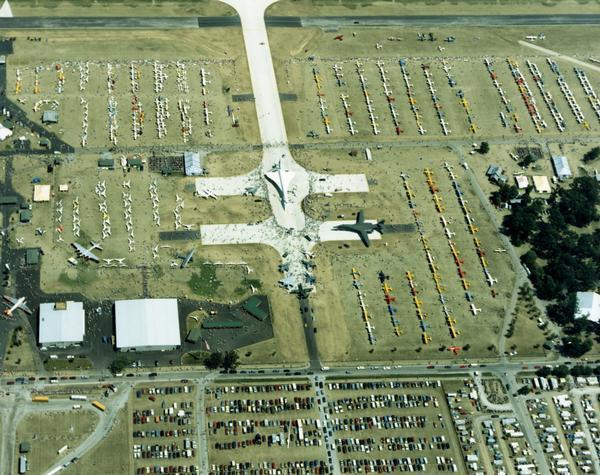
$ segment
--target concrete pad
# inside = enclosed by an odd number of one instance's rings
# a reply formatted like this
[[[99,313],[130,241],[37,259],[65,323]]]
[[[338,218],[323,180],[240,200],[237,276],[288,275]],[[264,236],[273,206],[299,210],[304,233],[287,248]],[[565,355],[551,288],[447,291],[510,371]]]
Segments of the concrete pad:
[[[204,188],[217,196],[233,196],[244,195],[247,188],[257,187],[256,196],[266,197],[263,181],[260,178],[258,172],[255,171],[245,175],[226,177],[200,177],[195,180],[196,192],[201,195]]]
[[[273,233],[273,227],[271,222],[265,222],[254,225],[246,224],[201,225],[200,229],[202,245],[248,244],[266,244],[271,245],[271,240],[269,239]]]
[[[339,192],[343,193],[354,192],[369,192],[369,188],[366,176],[363,174],[349,174],[327,175],[311,173],[311,192],[316,193],[332,193]]]
[[[349,220],[344,220],[340,221],[327,221],[320,224],[319,231],[319,237],[321,241],[333,241],[360,240],[359,234],[355,232],[335,230],[334,228],[339,225],[346,224],[355,224],[355,220],[347,221]],[[373,231],[368,236],[370,240],[378,240],[382,238],[382,236],[378,231]],[[365,222],[376,224],[377,220],[365,220]]]

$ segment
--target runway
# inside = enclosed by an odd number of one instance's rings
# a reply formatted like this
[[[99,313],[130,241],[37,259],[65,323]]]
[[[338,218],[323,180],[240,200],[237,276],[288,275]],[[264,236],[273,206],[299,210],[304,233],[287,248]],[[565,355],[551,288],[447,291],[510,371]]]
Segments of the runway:
[[[348,26],[375,27],[396,26],[522,26],[575,25],[600,25],[600,14],[568,14],[566,15],[431,15],[397,16],[312,16],[308,17],[290,16],[267,16],[265,20],[267,27],[289,27],[298,28],[303,27],[334,28]],[[30,29],[34,30],[57,29],[133,29],[156,30],[226,27],[233,27],[242,25],[239,16],[203,17],[28,17],[0,18],[0,29]]]

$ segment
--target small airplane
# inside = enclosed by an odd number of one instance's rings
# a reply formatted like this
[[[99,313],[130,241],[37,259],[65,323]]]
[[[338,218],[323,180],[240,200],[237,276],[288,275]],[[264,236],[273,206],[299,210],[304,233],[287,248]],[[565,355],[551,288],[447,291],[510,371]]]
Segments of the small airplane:
[[[252,284],[250,286],[252,294],[255,294],[257,290]]]
[[[25,297],[17,298],[12,297],[5,295],[3,297],[6,302],[11,307],[3,311],[5,316],[10,318],[15,310],[19,309],[30,315],[32,314],[32,310],[27,307]]]
[[[470,309],[473,315],[476,315],[481,312],[481,308],[476,308],[474,304],[472,302],[470,305]]]
[[[386,294],[391,292],[393,289],[385,282],[382,287],[383,290]]]
[[[419,326],[422,331],[425,332],[432,327],[428,324],[425,320],[420,320],[419,322]]]
[[[446,349],[451,352],[455,354],[453,355],[458,355],[462,349],[462,347],[456,346],[451,346]]]
[[[75,241],[72,245],[75,249],[77,254],[82,257],[86,259],[91,260],[95,262],[99,262],[100,258],[92,252],[95,249],[103,250],[101,245],[92,241],[91,242],[92,246],[90,248],[86,248]]]
[[[498,248],[494,250],[494,252],[499,253],[503,253],[507,252],[507,250],[503,248]]]
[[[125,258],[116,258],[114,259],[119,266],[124,267],[127,265],[124,262]]]
[[[180,269],[187,267],[190,262],[193,261],[193,256],[195,252],[195,248],[194,248],[185,255],[183,255],[177,254],[177,258],[182,259],[182,261],[180,265]]]
[[[334,37],[334,40],[343,41],[344,35],[338,35]]]
[[[368,236],[371,232],[376,231],[383,235],[384,220],[381,220],[376,223],[368,223],[364,221],[364,210],[358,211],[355,224],[342,224],[334,227],[335,230],[351,231],[359,234],[361,240],[366,247],[370,247],[370,240]]]
[[[486,281],[490,287],[499,281],[495,278],[493,278],[489,272],[484,273],[486,277]]]
[[[131,186],[131,180],[127,180],[129,181],[124,181],[122,185],[124,188],[128,188],[128,190]]]

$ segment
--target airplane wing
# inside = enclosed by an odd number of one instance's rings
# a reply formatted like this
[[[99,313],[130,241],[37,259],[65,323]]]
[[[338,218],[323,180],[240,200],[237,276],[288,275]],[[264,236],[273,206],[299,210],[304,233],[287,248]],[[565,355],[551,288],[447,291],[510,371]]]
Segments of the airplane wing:
[[[363,210],[359,210],[357,214],[356,223],[363,223],[364,221],[364,212]]]
[[[95,255],[95,254],[88,250],[84,250],[81,254],[86,258],[95,262],[99,262],[100,261],[99,257]]]
[[[24,303],[19,306],[19,309],[23,311],[29,315],[32,315],[32,310]]]
[[[368,233],[364,231],[358,231],[358,233],[360,237],[361,240],[366,247],[369,247],[370,245],[370,240],[368,236]]]
[[[14,305],[17,301],[18,299],[15,298],[10,296],[4,295],[4,299],[10,304],[10,306]]]

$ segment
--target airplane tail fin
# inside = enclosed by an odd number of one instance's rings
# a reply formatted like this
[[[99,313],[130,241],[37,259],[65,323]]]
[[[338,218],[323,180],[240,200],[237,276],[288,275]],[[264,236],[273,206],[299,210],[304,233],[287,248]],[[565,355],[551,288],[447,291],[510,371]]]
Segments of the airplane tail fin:
[[[381,220],[377,222],[377,231],[383,234],[383,231],[385,220]]]
[[[93,241],[91,241],[92,247],[100,250],[104,250],[102,248],[102,245]]]

